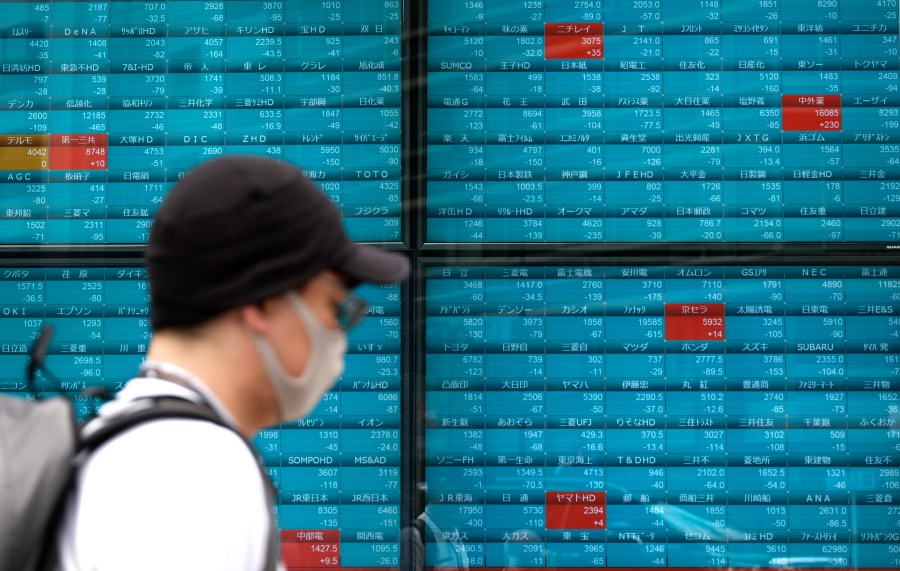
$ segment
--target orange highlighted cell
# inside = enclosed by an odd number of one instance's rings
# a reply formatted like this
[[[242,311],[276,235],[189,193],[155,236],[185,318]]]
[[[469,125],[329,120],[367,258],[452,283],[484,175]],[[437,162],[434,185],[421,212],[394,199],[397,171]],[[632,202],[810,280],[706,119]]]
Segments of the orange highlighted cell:
[[[336,568],[340,566],[340,531],[335,529],[327,529],[323,530],[281,530],[281,557],[287,569]]]
[[[544,30],[545,59],[602,59],[604,56],[603,23],[545,23]]]
[[[47,170],[49,158],[49,135],[21,134],[10,133],[0,135],[0,171],[22,171]]]
[[[606,492],[562,491],[545,492],[546,516],[546,529],[569,529],[574,530],[597,529],[606,529]]]
[[[49,151],[48,147],[4,147],[0,146],[0,171],[31,171],[46,170],[48,167],[48,157]]]
[[[782,131],[838,131],[842,129],[842,111],[840,95],[782,95]]]

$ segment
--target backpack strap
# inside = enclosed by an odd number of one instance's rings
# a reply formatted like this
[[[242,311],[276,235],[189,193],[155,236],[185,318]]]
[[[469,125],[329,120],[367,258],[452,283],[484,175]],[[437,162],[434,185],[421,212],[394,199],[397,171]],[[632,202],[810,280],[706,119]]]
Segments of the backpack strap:
[[[106,417],[98,417],[82,429],[77,446],[77,452],[90,454],[112,438],[138,425],[155,420],[168,419],[189,419],[204,420],[229,429],[235,430],[208,406],[183,398],[168,396],[164,397],[153,397],[137,399],[120,413]],[[241,441],[248,442],[242,436]]]
[[[81,459],[94,452],[105,443],[126,431],[141,424],[155,420],[174,419],[193,419],[211,422],[235,432],[257,460],[263,482],[269,514],[272,515],[275,496],[274,487],[253,444],[239,433],[209,406],[183,398],[172,396],[157,396],[137,399],[122,411],[108,417],[98,417],[82,428],[76,447],[76,457]],[[273,521],[270,517],[269,537],[265,561],[262,571],[276,571],[278,562],[278,544]],[[51,542],[52,550],[55,551],[55,542]],[[55,555],[49,558],[55,560]]]

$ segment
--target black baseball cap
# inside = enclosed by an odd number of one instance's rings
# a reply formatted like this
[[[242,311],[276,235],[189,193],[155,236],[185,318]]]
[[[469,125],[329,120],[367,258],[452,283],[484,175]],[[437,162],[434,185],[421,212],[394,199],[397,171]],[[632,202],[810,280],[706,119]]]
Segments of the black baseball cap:
[[[409,261],[404,255],[353,243],[345,233],[340,212],[327,195],[298,168],[289,163],[261,156],[228,155],[201,164],[188,172],[166,195],[154,219],[146,250],[146,256],[151,302],[151,322],[154,329],[198,324],[228,309],[260,301],[300,286],[323,270],[330,269],[345,277],[350,285],[362,283],[392,284],[403,280],[409,272]]]

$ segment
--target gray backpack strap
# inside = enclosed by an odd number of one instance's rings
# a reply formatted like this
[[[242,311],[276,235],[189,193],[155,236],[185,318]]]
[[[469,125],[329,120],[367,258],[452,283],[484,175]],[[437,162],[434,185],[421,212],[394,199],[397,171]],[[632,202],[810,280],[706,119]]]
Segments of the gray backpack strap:
[[[109,421],[102,417],[94,422],[103,423],[91,429],[79,443],[77,450],[91,452],[113,437],[133,427],[148,421],[163,419],[194,419],[208,421],[233,431],[246,445],[258,464],[264,487],[266,501],[270,518],[269,540],[266,550],[266,558],[262,571],[276,571],[279,559],[277,529],[274,523],[273,511],[275,496],[274,487],[258,453],[251,442],[241,435],[209,406],[182,398],[169,396],[138,399],[126,412],[110,417]]]

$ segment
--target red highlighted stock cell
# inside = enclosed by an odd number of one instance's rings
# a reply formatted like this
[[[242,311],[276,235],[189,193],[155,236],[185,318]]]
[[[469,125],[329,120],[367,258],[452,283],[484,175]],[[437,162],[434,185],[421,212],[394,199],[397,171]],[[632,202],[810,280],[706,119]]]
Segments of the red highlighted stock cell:
[[[546,513],[546,529],[581,530],[595,530],[606,529],[606,499],[605,492],[577,492],[555,491],[545,493]]]
[[[603,23],[545,23],[544,30],[545,59],[603,59]]]
[[[321,530],[281,530],[281,556],[283,561],[288,569],[311,569],[334,568],[340,567],[340,531],[336,529],[325,529]]]
[[[49,146],[49,170],[106,170],[108,166],[108,138],[106,134],[96,133],[98,134],[56,134],[50,135]]]
[[[840,131],[842,127],[841,95],[814,95],[782,95],[782,131]]]
[[[665,305],[665,339],[671,341],[721,341],[725,339],[725,311],[724,304],[718,303],[670,303]]]

